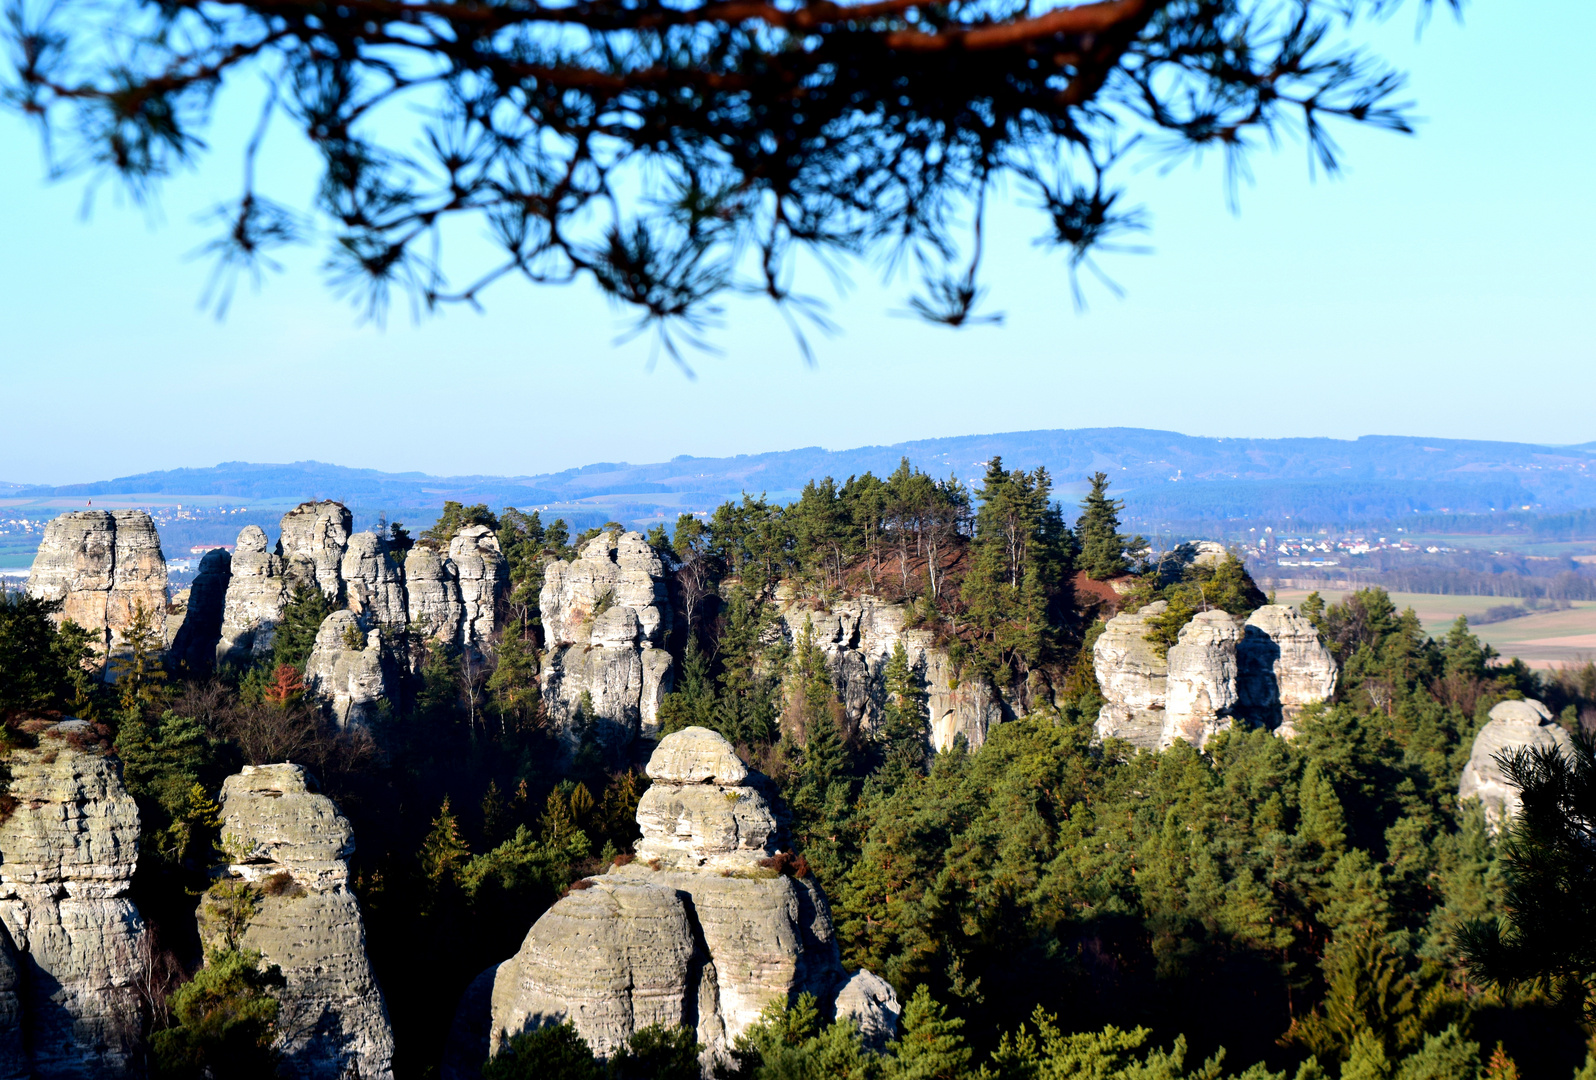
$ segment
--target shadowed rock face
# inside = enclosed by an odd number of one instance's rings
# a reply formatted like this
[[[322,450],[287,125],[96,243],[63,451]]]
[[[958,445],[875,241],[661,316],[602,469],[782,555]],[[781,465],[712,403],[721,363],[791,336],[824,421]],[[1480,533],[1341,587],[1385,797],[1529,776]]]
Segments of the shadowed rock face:
[[[1168,609],[1165,601],[1156,601],[1133,613],[1122,613],[1109,620],[1093,647],[1094,671],[1106,702],[1095,725],[1098,739],[1119,738],[1141,749],[1158,749],[1165,730],[1164,713],[1167,703],[1168,662],[1146,638],[1150,619]]]
[[[172,640],[169,657],[173,663],[196,673],[209,672],[214,665],[217,644],[220,640],[226,605],[226,595],[231,576],[231,554],[223,549],[212,549],[202,559],[197,574],[187,593],[180,623]]]
[[[584,692],[591,698],[594,715],[586,718],[600,742],[624,747],[640,736],[650,737],[657,733],[659,703],[672,686],[672,659],[662,647],[671,619],[664,565],[642,534],[606,532],[585,544],[574,561],[548,563],[539,602],[549,647],[545,656],[542,696],[551,718],[567,732],[572,730]]]
[[[331,799],[315,792],[305,770],[299,765],[278,764],[246,768],[224,782],[222,793],[222,844],[235,860],[228,872],[262,888],[258,911],[242,936],[242,946],[260,950],[266,962],[279,966],[287,982],[281,997],[277,1044],[287,1075],[313,1080],[392,1080],[393,1038],[383,998],[367,958],[361,911],[348,885],[348,858],[354,849],[352,830]],[[201,935],[209,944],[220,932],[206,899],[199,908]]]
[[[305,685],[323,700],[340,726],[365,725],[375,718],[380,702],[388,697],[391,681],[379,630],[363,630],[353,612],[345,610],[331,613],[321,624],[305,670]]]
[[[1522,701],[1502,701],[1491,709],[1488,721],[1475,738],[1469,760],[1460,778],[1459,801],[1477,797],[1483,805],[1488,826],[1494,834],[1521,808],[1519,791],[1511,784],[1496,759],[1497,755],[1524,749],[1555,748],[1567,754],[1572,750],[1572,739],[1540,701],[1527,699]]]
[[[1250,614],[1237,647],[1238,679],[1237,713],[1255,723],[1289,736],[1296,718],[1307,704],[1328,700],[1334,692],[1338,674],[1335,660],[1309,620],[1288,605],[1266,605]]]
[[[816,645],[826,654],[839,697],[851,721],[867,731],[876,729],[886,703],[885,670],[897,643],[903,642],[909,662],[927,692],[928,743],[938,751],[950,748],[961,735],[973,750],[983,744],[991,727],[1003,721],[1007,715],[1001,698],[984,679],[957,678],[946,650],[935,646],[933,633],[905,627],[908,606],[867,596],[834,603],[824,612],[801,603],[786,603],[776,612],[785,637],[795,643],[808,622]]]
[[[30,596],[63,603],[61,611],[53,617],[57,625],[67,619],[92,632],[94,645],[102,655],[114,654],[122,644],[122,635],[131,623],[135,609],[142,604],[157,628],[162,625],[167,602],[167,571],[156,528],[146,512],[137,510],[98,511],[86,510],[63,514],[48,523],[25,588]]]
[[[249,525],[240,531],[230,563],[230,576],[226,591],[220,636],[216,648],[216,663],[246,665],[270,653],[276,627],[281,620],[288,593],[282,557],[268,551],[267,536],[259,526]]]
[[[1224,611],[1212,610],[1196,614],[1180,631],[1177,643],[1169,649],[1164,724],[1159,745],[1162,750],[1179,738],[1201,749],[1214,734],[1230,728],[1237,697],[1237,645],[1242,636],[1240,623]]]
[[[123,786],[117,764],[97,749],[73,747],[70,737],[88,729],[82,721],[68,720],[42,733],[38,748],[11,752],[9,792],[19,804],[0,829],[0,1021],[8,1012],[19,1019],[8,1036],[0,1023],[0,1068],[26,1048],[26,1067],[3,1075],[92,1080],[142,1075],[140,1044],[145,1012],[138,990],[148,963],[146,933],[138,911],[126,896],[135,869],[139,823],[137,807]]]
[[[284,514],[276,553],[282,558],[290,596],[297,585],[312,585],[318,587],[330,601],[337,602],[341,595],[340,565],[350,537],[352,516],[346,507],[334,501],[305,502]]]
[[[791,878],[759,864],[778,851],[781,835],[775,808],[766,796],[763,778],[749,772],[722,737],[704,728],[690,728],[663,738],[648,765],[653,784],[638,807],[642,836],[635,861],[582,884],[537,920],[517,955],[496,968],[491,999],[489,1041],[493,1050],[521,1031],[569,1019],[599,1056],[612,1055],[636,1030],[654,1023],[690,1026],[705,1047],[705,1076],[767,1004],[809,991],[836,1015],[852,1016],[875,1046],[895,1034],[899,1006],[888,985],[866,972],[849,974],[842,968],[824,895],[811,878]],[[450,1056],[452,1076],[466,1077],[481,1061],[462,1051],[478,1044],[467,1013],[466,1001]]]

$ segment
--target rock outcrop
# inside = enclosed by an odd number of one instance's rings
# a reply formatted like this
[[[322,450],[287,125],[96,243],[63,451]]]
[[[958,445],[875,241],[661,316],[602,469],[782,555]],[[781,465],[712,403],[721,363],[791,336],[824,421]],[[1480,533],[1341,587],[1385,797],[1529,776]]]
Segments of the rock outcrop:
[[[869,731],[876,727],[886,702],[885,669],[898,642],[903,642],[911,667],[926,690],[930,744],[939,751],[949,748],[961,734],[973,750],[983,744],[990,728],[1006,719],[1003,700],[984,679],[959,679],[946,650],[937,647],[930,631],[906,628],[908,606],[865,596],[855,600],[834,602],[826,611],[785,600],[776,612],[785,637],[796,643],[807,623],[812,629],[814,643],[826,654],[838,695],[851,722]]]
[[[494,532],[485,525],[473,525],[460,529],[449,544],[449,559],[455,564],[462,607],[462,637],[465,642],[482,643],[489,642],[502,622],[502,610],[508,585],[509,568]]]
[[[388,553],[385,541],[376,533],[367,531],[350,535],[341,563],[340,571],[349,610],[382,626],[403,627],[408,622],[406,593],[403,573]]]
[[[662,646],[672,620],[664,565],[641,533],[604,532],[584,545],[575,560],[549,562],[539,600],[547,645],[541,694],[551,719],[567,733],[574,733],[579,723],[589,726],[594,737],[607,746],[624,746],[657,732],[659,703],[672,686],[672,659]],[[593,715],[581,716],[584,695],[591,701]]]
[[[277,554],[282,557],[290,594],[296,586],[313,585],[320,588],[328,599],[336,603],[340,599],[342,581],[340,575],[342,560],[351,534],[352,514],[343,504],[333,501],[313,501],[303,503],[286,513],[281,520]]]
[[[1105,701],[1096,725],[1098,739],[1119,738],[1148,751],[1166,748],[1178,737],[1201,749],[1212,736],[1238,720],[1270,729],[1285,738],[1293,734],[1292,722],[1306,705],[1328,699],[1336,687],[1336,662],[1310,622],[1289,606],[1269,605],[1255,610],[1243,625],[1221,610],[1199,613],[1181,629],[1178,640],[1164,659],[1146,638],[1149,620],[1168,609],[1161,600],[1132,613],[1123,613],[1110,620],[1094,647],[1094,667]]]
[[[222,624],[216,650],[216,662],[244,665],[270,653],[275,632],[289,595],[282,556],[269,551],[266,533],[259,526],[248,525],[239,533],[230,563],[230,576],[226,591]]]
[[[583,882],[547,911],[532,928],[517,955],[497,968],[491,997],[490,1044],[494,1050],[520,1031],[569,1020],[600,1057],[614,1053],[637,1029],[653,1024],[689,1026],[705,1048],[705,1075],[767,1004],[810,992],[828,1011],[851,1017],[877,1043],[895,1033],[898,1004],[888,985],[867,973],[847,973],[841,966],[826,900],[814,880],[781,873],[781,832],[763,778],[749,772],[722,737],[703,728],[690,728],[663,738],[647,766],[654,783],[639,805],[638,820],[643,832],[635,861]],[[456,1044],[471,1046],[469,1031]]]
[[[11,752],[9,793],[17,806],[0,828],[0,1012],[16,1015],[27,1060],[21,1076],[86,1080],[142,1075],[140,1048],[145,1008],[139,990],[148,962],[146,932],[139,913],[127,895],[136,864],[139,816],[136,804],[123,785],[117,763],[85,740],[88,724],[68,719],[42,732],[36,748]],[[0,1034],[0,1062],[16,1054],[15,1040]]]
[[[1295,720],[1304,706],[1331,698],[1339,678],[1335,659],[1310,621],[1294,608],[1286,605],[1267,605],[1254,611],[1247,619],[1238,648],[1237,712],[1251,721],[1289,737]]]
[[[1519,791],[1509,782],[1496,757],[1521,749],[1555,748],[1565,753],[1572,752],[1572,740],[1541,701],[1527,699],[1500,702],[1490,710],[1488,721],[1475,738],[1470,757],[1460,779],[1458,796],[1460,801],[1476,798],[1482,802],[1488,826],[1494,834],[1521,806]]]
[[[408,552],[404,565],[409,621],[412,629],[426,640],[447,643],[456,642],[460,636],[463,614],[457,571],[452,561],[426,545],[417,545]]]
[[[1098,739],[1119,738],[1138,748],[1152,750],[1158,748],[1164,736],[1167,699],[1168,662],[1146,638],[1150,619],[1168,610],[1165,601],[1156,601],[1133,613],[1121,613],[1109,620],[1093,647],[1094,669],[1105,703],[1095,724]]]
[[[304,680],[307,688],[323,700],[339,726],[366,725],[374,719],[381,702],[388,698],[395,680],[391,677],[379,629],[364,630],[351,610],[340,610],[330,614],[319,627],[312,652],[306,663]]]
[[[48,523],[25,587],[29,596],[62,603],[62,609],[53,617],[56,624],[69,620],[91,632],[96,650],[108,657],[116,652],[138,606],[142,605],[158,630],[162,627],[167,603],[167,568],[154,524],[146,512],[139,510],[98,511],[84,510],[60,515]]]
[[[349,885],[348,857],[354,850],[352,830],[331,799],[315,792],[306,771],[299,765],[278,764],[246,768],[224,781],[221,798],[223,847],[234,857],[226,872],[259,888],[259,907],[242,936],[242,946],[260,950],[266,963],[278,965],[284,976],[277,1041],[287,1075],[313,1080],[391,1080],[393,1037],[381,992],[367,957],[362,914]],[[199,906],[201,936],[213,941],[219,931],[209,897]]]
[[[217,644],[220,639],[226,606],[226,595],[231,576],[231,555],[227,550],[218,548],[207,552],[201,560],[196,577],[183,598],[181,620],[170,642],[168,658],[173,665],[197,673],[209,672],[214,665]]]
[[[1237,645],[1242,635],[1240,622],[1221,609],[1197,613],[1179,632],[1177,643],[1168,650],[1165,712],[1158,748],[1164,749],[1180,738],[1201,750],[1213,735],[1230,728],[1237,697]]]

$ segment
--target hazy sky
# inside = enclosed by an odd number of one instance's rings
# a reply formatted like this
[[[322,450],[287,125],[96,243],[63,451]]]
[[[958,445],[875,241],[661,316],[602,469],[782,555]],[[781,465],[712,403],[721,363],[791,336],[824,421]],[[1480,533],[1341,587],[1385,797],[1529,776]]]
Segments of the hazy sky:
[[[1380,48],[1409,71],[1424,124],[1417,138],[1343,131],[1350,175],[1311,183],[1300,146],[1259,156],[1238,217],[1225,211],[1217,160],[1166,175],[1147,167],[1132,189],[1153,214],[1152,255],[1107,258],[1125,298],[1089,287],[1089,310],[1074,311],[1062,259],[1031,246],[1040,218],[1019,208],[999,212],[989,282],[1005,325],[953,333],[892,315],[902,299],[864,277],[832,310],[843,334],[818,343],[818,365],[805,366],[779,318],[756,303],[732,307],[718,356],[695,356],[696,382],[664,363],[647,372],[648,342],[615,345],[620,318],[586,286],[551,290],[507,282],[488,295],[486,313],[455,310],[416,325],[401,311],[382,330],[364,325],[320,284],[316,252],[298,256],[258,294],[242,293],[224,323],[197,309],[208,268],[187,256],[209,235],[193,218],[237,184],[243,111],[223,111],[200,173],[167,188],[159,222],[103,192],[85,220],[82,184],[46,187],[33,135],[14,117],[0,119],[0,389],[7,406],[0,432],[0,481],[65,482],[228,460],[283,461],[311,458],[355,466],[440,473],[534,473],[597,461],[645,461],[820,445],[833,448],[973,432],[1120,425],[1234,436],[1417,434],[1566,443],[1596,440],[1596,168],[1588,42],[1596,37],[1596,5],[1576,0],[1531,5],[1476,0],[1463,27],[1439,17],[1416,45],[1410,11],[1379,32]],[[267,170],[298,180],[299,153],[285,136]]]

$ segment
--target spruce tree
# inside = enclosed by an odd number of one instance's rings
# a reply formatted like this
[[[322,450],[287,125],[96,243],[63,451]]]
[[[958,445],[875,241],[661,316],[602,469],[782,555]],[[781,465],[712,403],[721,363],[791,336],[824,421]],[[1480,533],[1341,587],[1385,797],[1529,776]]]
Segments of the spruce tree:
[[[1077,565],[1094,580],[1104,580],[1127,573],[1131,566],[1126,557],[1127,550],[1138,551],[1147,544],[1142,536],[1128,537],[1120,533],[1119,513],[1125,508],[1123,502],[1108,498],[1109,477],[1103,472],[1096,472],[1090,478],[1091,489],[1082,502],[1082,513],[1077,523],[1076,535],[1079,546]]]
[[[963,1019],[948,1016],[944,1007],[932,999],[928,985],[921,983],[903,1010],[899,1037],[890,1044],[884,1066],[885,1075],[894,1080],[959,1080],[964,1077],[973,1053],[962,1037]]]
[[[884,757],[888,765],[922,772],[926,763],[927,743],[925,693],[911,665],[902,639],[895,642],[893,652],[884,670],[884,678],[887,701],[882,713],[881,736]]]

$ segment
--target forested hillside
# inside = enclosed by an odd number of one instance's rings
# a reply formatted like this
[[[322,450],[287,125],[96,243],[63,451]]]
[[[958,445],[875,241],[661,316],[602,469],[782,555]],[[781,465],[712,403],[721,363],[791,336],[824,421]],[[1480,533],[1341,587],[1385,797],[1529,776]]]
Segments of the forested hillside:
[[[1046,467],[1009,468],[994,456],[967,486],[914,467],[806,481],[790,504],[746,495],[647,534],[667,569],[674,617],[664,638],[677,674],[658,711],[661,734],[696,725],[720,732],[772,782],[789,814],[795,857],[781,872],[813,877],[828,896],[844,963],[884,975],[905,1005],[899,1037],[879,1056],[800,998],[743,1035],[728,1071],[743,1077],[1089,1078],[1398,1078],[1596,1078],[1583,995],[1532,981],[1506,990],[1473,977],[1459,947],[1461,927],[1505,912],[1503,851],[1477,802],[1458,805],[1458,779],[1489,709],[1504,698],[1539,698],[1573,730],[1596,722],[1596,668],[1550,675],[1493,657],[1461,622],[1438,641],[1376,588],[1302,607],[1341,667],[1334,700],[1307,708],[1290,739],[1239,725],[1196,750],[1183,741],[1155,754],[1093,737],[1101,697],[1091,651],[1108,615],[1165,601],[1152,630],[1166,648],[1202,609],[1243,616],[1266,601],[1237,558],[1148,564],[1103,471],[1080,502],[1060,499]],[[0,606],[0,704],[8,746],[28,746],[40,718],[77,715],[117,756],[144,820],[134,895],[158,942],[155,1075],[271,1075],[271,1033],[255,1006],[274,992],[246,952],[202,968],[193,904],[213,886],[219,783],[242,765],[291,760],[308,766],[354,825],[353,883],[396,1036],[395,1076],[438,1077],[458,1002],[478,973],[512,955],[548,905],[632,851],[646,749],[602,742],[579,708],[573,725],[553,722],[539,688],[546,643],[539,597],[550,566],[599,533],[521,510],[451,502],[425,534],[391,526],[385,556],[402,562],[476,524],[492,530],[509,566],[505,623],[487,649],[456,649],[413,637],[382,642],[407,658],[401,687],[370,726],[336,726],[306,691],[306,662],[333,604],[313,589],[295,593],[267,656],[210,674],[162,665],[152,616],[133,632],[114,685],[89,677],[84,634],[49,624],[47,604],[9,592]],[[1002,714],[977,747],[960,737],[938,753],[928,742],[927,688],[900,648],[886,669],[886,705],[872,724],[853,723],[811,625],[791,639],[776,624],[781,604],[819,612],[862,595],[897,603],[949,658],[957,683],[990,687]],[[639,1033],[632,1051],[598,1067],[567,1025],[516,1041],[482,1073],[491,1077],[697,1076],[690,1031]]]

